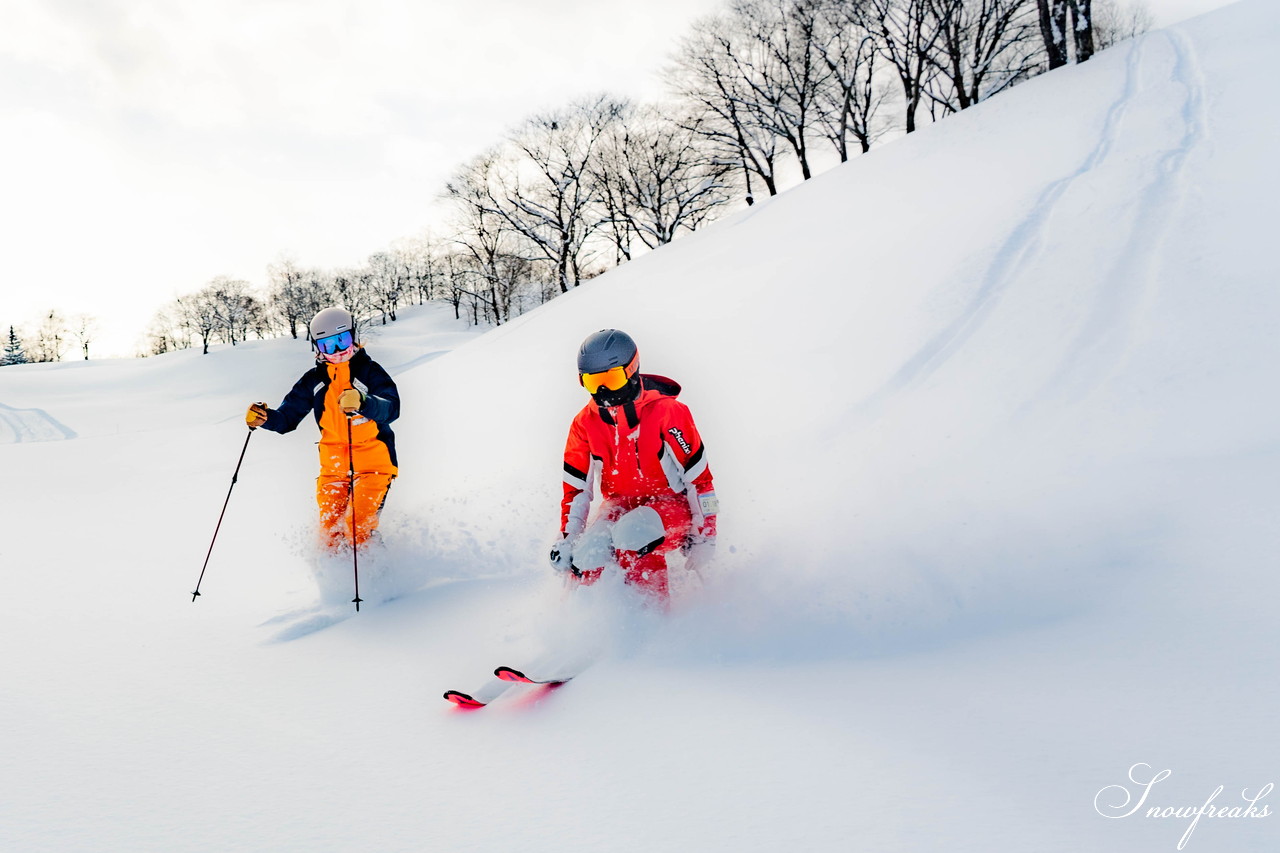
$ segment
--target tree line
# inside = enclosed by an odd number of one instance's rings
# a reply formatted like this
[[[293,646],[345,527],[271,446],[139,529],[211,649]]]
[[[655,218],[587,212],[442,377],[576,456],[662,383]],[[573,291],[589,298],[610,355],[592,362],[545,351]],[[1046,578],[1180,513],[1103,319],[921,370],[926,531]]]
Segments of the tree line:
[[[1151,28],[1151,16],[1139,0],[909,0],[729,0],[720,12],[696,21],[678,41],[663,76],[668,95],[663,103],[643,104],[601,93],[527,118],[493,146],[457,167],[439,194],[449,213],[435,232],[397,242],[359,268],[320,270],[285,259],[269,265],[265,288],[222,276],[160,309],[147,332],[146,354],[281,335],[306,336],[306,319],[323,306],[340,302],[362,323],[393,321],[403,305],[445,299],[473,323],[501,324],[605,271],[690,233],[721,216],[870,149],[878,142],[963,111],[1046,70],[1088,59],[1098,50]]]
[[[35,324],[20,332],[16,325],[10,325],[0,347],[0,366],[33,363],[56,362],[73,352],[89,360],[91,344],[97,339],[98,325],[96,318],[86,314],[66,315],[55,309],[51,309]]]

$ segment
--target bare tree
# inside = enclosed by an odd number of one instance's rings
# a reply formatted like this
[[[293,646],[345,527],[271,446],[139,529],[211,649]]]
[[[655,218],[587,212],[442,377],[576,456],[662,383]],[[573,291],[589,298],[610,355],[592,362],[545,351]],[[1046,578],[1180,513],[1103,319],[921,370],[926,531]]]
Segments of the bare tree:
[[[390,252],[377,252],[368,259],[369,278],[372,296],[381,315],[381,322],[384,326],[389,321],[394,322],[401,300],[405,298],[409,290],[409,281],[405,269]]]
[[[222,326],[222,321],[217,303],[210,288],[205,288],[197,292],[180,297],[176,301],[176,318],[182,329],[184,337],[188,340],[199,338],[203,354],[208,354],[210,344],[214,342],[218,331]]]
[[[306,337],[310,339],[309,324],[311,318],[322,309],[342,303],[342,297],[337,290],[337,273],[316,268],[309,268],[303,271],[303,315],[304,327],[307,331]]]
[[[233,345],[248,340],[249,333],[258,323],[262,310],[260,303],[250,292],[249,282],[218,276],[206,288],[207,297],[212,304],[217,323],[216,334],[222,341]]]
[[[1071,30],[1074,36],[1075,58],[1076,62],[1083,62],[1091,58],[1095,51],[1094,45],[1093,28],[1092,0],[1068,0],[1071,14]]]
[[[629,105],[604,137],[590,166],[590,176],[598,202],[602,206],[606,228],[617,250],[619,262],[631,259],[634,240],[651,250],[672,241],[682,231],[694,231],[710,219],[729,199],[728,174],[733,165],[712,158],[702,146],[696,118],[672,119],[669,110],[651,106],[637,108]]]
[[[498,175],[494,209],[516,233],[525,239],[551,268],[562,293],[579,283],[587,258],[586,243],[602,222],[594,213],[594,200],[587,171],[601,136],[618,115],[621,104],[605,95],[573,105],[566,110],[532,117],[512,139],[514,147],[523,156],[513,172]]]
[[[44,363],[60,361],[70,347],[71,331],[66,320],[61,313],[54,309],[43,316],[33,333],[25,334],[24,338],[30,342],[26,352],[30,362]]]
[[[450,251],[443,255],[441,262],[448,288],[447,298],[455,309],[455,319],[461,319],[461,306],[467,293],[464,281],[465,275],[464,270],[468,262],[467,255],[460,251]]]
[[[70,328],[82,351],[84,360],[89,360],[90,345],[97,335],[98,327],[96,319],[89,315],[81,313],[72,317]]]
[[[254,335],[257,339],[262,340],[279,337],[283,331],[280,325],[269,309],[268,303],[255,294],[252,298],[252,309],[249,315],[246,330]],[[247,340],[247,335],[243,340]]]
[[[1087,61],[1095,53],[1093,10],[1093,0],[1037,0],[1042,38],[1048,57],[1048,70],[1064,66],[1073,58],[1077,63]]]
[[[307,280],[306,273],[290,258],[283,258],[268,265],[268,304],[270,313],[275,316],[294,339],[299,339],[299,328],[305,329],[310,318],[319,309],[315,307],[314,289]]]
[[[938,23],[940,35],[931,58],[937,73],[925,92],[948,113],[963,110],[1027,78],[1042,62],[1042,45],[1038,37],[1038,16],[1033,0],[929,0],[930,11]]]
[[[809,147],[809,140],[820,115],[820,93],[828,85],[832,70],[822,59],[817,42],[821,34],[821,8],[817,0],[735,0],[732,10],[738,29],[746,38],[745,54],[739,54],[742,75],[750,97],[750,106],[762,126],[787,143],[795,156],[805,181],[812,176]]]
[[[511,274],[518,269],[509,260],[519,257],[531,265],[534,255],[544,255],[513,226],[510,216],[503,212],[501,196],[505,190],[502,173],[515,167],[502,164],[502,155],[495,149],[476,158],[459,170],[446,186],[446,194],[454,203],[455,245],[461,249],[460,256],[451,256],[450,273],[456,314],[463,294],[469,294],[472,300],[486,304],[494,322],[499,324],[510,318],[503,308],[509,307],[518,283]]]
[[[202,354],[207,354],[212,343],[221,342],[235,344],[247,340],[251,330],[264,335],[263,304],[250,292],[249,283],[224,276],[217,276],[201,290],[177,298],[171,306],[157,314],[148,333],[152,354],[189,346],[191,341],[198,338],[201,344]]]
[[[533,306],[529,304],[537,295],[534,291],[536,262],[525,256],[516,254],[502,254],[497,257],[495,266],[496,280],[484,279],[489,286],[487,294],[477,290],[476,297],[485,307],[487,319],[497,324],[516,316]]]
[[[484,245],[474,247],[494,260],[500,254],[510,253],[549,265],[562,293],[579,282],[589,257],[588,240],[601,227],[587,171],[602,134],[617,116],[621,105],[603,95],[560,111],[532,117],[511,137],[505,152],[489,152],[464,168],[446,188],[446,195],[459,205],[468,227]],[[498,245],[508,231],[522,244],[512,251]],[[490,262],[491,283],[496,286],[499,274]]]
[[[1068,0],[1037,0],[1040,28],[1047,55],[1049,71],[1068,64],[1067,19]]]
[[[878,50],[894,70],[902,87],[906,133],[915,132],[917,110],[937,70],[933,57],[953,6],[949,3],[942,9],[944,16],[939,18],[939,5],[933,0],[867,0],[856,7],[861,25],[876,34]]]
[[[719,14],[694,22],[691,33],[680,42],[673,63],[664,74],[671,91],[690,105],[691,122],[686,126],[704,139],[716,162],[742,169],[748,202],[753,198],[752,177],[758,177],[771,197],[778,192],[776,169],[780,139],[759,114],[748,78],[750,59],[749,37],[743,33],[736,17]]]
[[[818,92],[819,131],[834,147],[843,163],[849,159],[850,141],[855,141],[864,154],[887,128],[885,123],[877,120],[877,115],[887,96],[887,88],[879,79],[877,60],[879,53],[875,36],[864,24],[858,0],[822,0],[817,21],[820,31],[814,42],[815,48],[830,73],[826,83]]]
[[[148,327],[146,334],[147,347],[144,355],[158,355],[187,348],[192,345],[181,315],[179,303],[175,300],[157,311]]]
[[[373,275],[368,267],[337,270],[327,274],[321,273],[327,280],[324,289],[333,296],[331,304],[341,305],[351,314],[358,329],[365,326],[379,310],[379,300],[373,282]]]
[[[614,265],[618,266],[632,258],[632,240],[630,196],[626,191],[626,178],[622,176],[627,166],[623,151],[630,124],[634,126],[634,119],[624,115],[619,123],[602,140],[588,171],[589,177],[593,184],[593,192],[602,211],[602,229],[609,237],[615,252]]]
[[[1127,4],[1120,0],[1093,0],[1093,31],[1096,50],[1106,49],[1122,41],[1150,31],[1154,25],[1154,19],[1149,7],[1144,0],[1133,0]]]
[[[407,295],[421,305],[435,298],[441,290],[444,278],[439,251],[430,233],[424,233],[415,237],[401,239],[393,242],[390,252],[394,263],[407,288]]]

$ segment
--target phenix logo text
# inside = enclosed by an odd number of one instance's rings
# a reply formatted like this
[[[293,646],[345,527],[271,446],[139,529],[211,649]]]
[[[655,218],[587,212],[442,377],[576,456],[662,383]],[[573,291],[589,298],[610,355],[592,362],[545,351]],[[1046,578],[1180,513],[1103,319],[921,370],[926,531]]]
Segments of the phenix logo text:
[[[1270,806],[1258,804],[1272,792],[1274,784],[1269,782],[1252,795],[1246,790],[1242,790],[1241,799],[1247,805],[1215,806],[1214,802],[1226,787],[1220,784],[1202,805],[1182,807],[1149,805],[1144,812],[1144,817],[1161,819],[1172,818],[1190,819],[1190,823],[1177,846],[1178,851],[1184,849],[1201,818],[1220,819],[1265,818],[1271,815]],[[1173,774],[1169,768],[1154,774],[1150,765],[1139,763],[1129,769],[1128,778],[1141,792],[1135,804],[1134,792],[1124,785],[1107,786],[1098,792],[1094,800],[1095,810],[1103,816],[1112,819],[1123,819],[1134,815],[1146,805],[1152,789],[1155,785]],[[1143,781],[1148,775],[1150,780]]]

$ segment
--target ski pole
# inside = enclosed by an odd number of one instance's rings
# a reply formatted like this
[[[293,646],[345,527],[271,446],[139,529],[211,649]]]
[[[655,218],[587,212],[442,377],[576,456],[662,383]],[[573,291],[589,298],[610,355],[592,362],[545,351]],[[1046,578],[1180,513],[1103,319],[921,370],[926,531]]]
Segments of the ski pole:
[[[232,478],[230,487],[216,526],[215,531],[200,574],[196,588],[193,594],[193,603],[200,594],[199,589],[213,549],[230,497],[238,478],[238,474],[246,452],[249,441],[254,431],[254,427],[250,427]]]
[[[354,466],[352,440],[352,423],[350,414],[348,420],[349,489],[348,499],[351,509],[351,533],[353,553],[353,568],[355,588],[355,596],[352,601],[355,605],[356,611],[359,612],[361,600],[359,593],[358,562],[357,522],[356,509],[356,498],[354,490]]]

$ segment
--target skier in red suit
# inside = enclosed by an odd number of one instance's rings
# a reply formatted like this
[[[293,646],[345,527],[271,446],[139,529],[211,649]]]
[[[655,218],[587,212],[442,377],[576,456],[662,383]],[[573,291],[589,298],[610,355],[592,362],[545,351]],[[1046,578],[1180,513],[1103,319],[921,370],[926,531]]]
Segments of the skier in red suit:
[[[587,337],[578,353],[579,381],[593,398],[572,421],[565,450],[560,542],[550,551],[553,568],[569,571],[585,583],[593,583],[608,566],[620,567],[627,583],[644,589],[664,602],[669,598],[667,555],[678,549],[685,553],[687,566],[697,572],[714,554],[718,504],[702,441],[689,409],[676,399],[681,387],[669,378],[639,374],[638,348],[629,334],[608,328]],[[603,501],[593,520],[587,523],[597,481]]]

